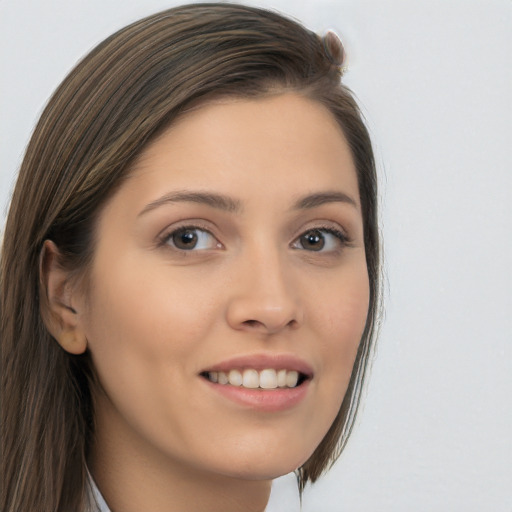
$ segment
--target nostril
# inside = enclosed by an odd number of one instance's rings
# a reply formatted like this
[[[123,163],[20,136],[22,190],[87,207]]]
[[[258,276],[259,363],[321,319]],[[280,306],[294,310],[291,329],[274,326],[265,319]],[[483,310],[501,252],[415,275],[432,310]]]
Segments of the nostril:
[[[299,322],[297,320],[293,319],[288,322],[287,327],[294,329],[299,326]]]
[[[291,302],[280,304],[275,300],[270,301],[268,298],[248,297],[240,298],[238,297],[230,301],[226,313],[226,319],[231,328],[245,330],[252,332],[258,332],[271,334],[276,333],[284,329],[295,329],[301,324],[303,315],[301,307]]]
[[[250,330],[262,330],[266,331],[270,333],[274,333],[288,327],[293,329],[297,326],[299,326],[299,324],[294,318],[286,323],[280,323],[276,322],[274,323],[270,321],[266,322],[258,320],[250,319],[242,322],[243,326]]]
[[[247,320],[242,323],[247,326],[253,328],[258,326],[262,323],[256,320]]]

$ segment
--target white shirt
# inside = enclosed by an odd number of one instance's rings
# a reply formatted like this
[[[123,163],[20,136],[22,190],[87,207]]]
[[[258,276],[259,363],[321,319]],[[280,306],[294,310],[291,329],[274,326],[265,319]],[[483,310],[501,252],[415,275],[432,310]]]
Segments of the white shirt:
[[[90,474],[89,475],[90,483],[93,497],[97,506],[94,512],[111,512],[96,484],[94,480]]]

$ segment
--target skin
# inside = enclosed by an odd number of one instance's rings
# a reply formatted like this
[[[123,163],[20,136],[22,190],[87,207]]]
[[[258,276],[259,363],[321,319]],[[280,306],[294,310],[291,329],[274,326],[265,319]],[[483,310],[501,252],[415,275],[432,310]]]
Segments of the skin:
[[[348,145],[332,114],[318,103],[296,94],[285,93],[253,100],[231,99],[208,103],[185,114],[147,148],[135,164],[132,173],[102,211],[97,228],[97,245],[86,294],[67,282],[65,274],[52,263],[57,248],[47,245],[49,295],[60,318],[55,336],[68,351],[90,350],[101,386],[95,393],[97,430],[89,468],[112,511],[263,511],[269,498],[271,479],[295,470],[309,458],[333,422],[346,390],[368,310],[369,289],[356,173]],[[236,355],[292,354],[308,362],[314,374],[303,401],[283,411],[264,412],[236,404],[211,389],[200,372]],[[219,193],[236,203],[237,211],[195,201],[164,201],[160,198],[175,192]],[[170,233],[183,226],[199,226],[202,243],[192,250],[174,248]],[[326,230],[319,233],[325,248],[316,251],[300,237],[314,229],[342,231],[344,241]],[[296,202],[305,196],[325,192],[341,194],[311,207],[298,209]]]

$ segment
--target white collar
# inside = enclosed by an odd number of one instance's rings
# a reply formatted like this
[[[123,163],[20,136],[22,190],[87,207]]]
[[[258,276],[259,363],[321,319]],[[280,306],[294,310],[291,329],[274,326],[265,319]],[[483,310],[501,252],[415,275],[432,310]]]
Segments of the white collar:
[[[111,512],[109,508],[97,486],[91,474],[88,472],[90,488],[92,495],[92,501],[96,506],[95,512]]]

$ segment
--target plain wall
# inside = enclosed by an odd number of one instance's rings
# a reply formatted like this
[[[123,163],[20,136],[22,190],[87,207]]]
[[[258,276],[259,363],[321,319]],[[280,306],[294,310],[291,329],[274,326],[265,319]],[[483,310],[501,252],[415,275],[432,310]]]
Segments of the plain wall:
[[[380,175],[382,232],[385,242],[386,312],[364,404],[353,437],[337,465],[325,478],[306,491],[302,512],[444,512],[512,511],[512,303],[511,299],[512,227],[509,199],[512,190],[511,127],[511,51],[512,3],[508,0],[413,1],[383,0],[262,0],[251,4],[275,8],[298,18],[317,32],[334,27],[344,41],[349,57],[345,83],[356,92],[375,142]],[[113,31],[145,15],[178,4],[169,0],[2,0],[0,4],[0,226],[4,221],[9,197],[28,137],[49,95],[81,56]],[[268,511],[293,512],[300,510],[293,476],[277,481]]]

